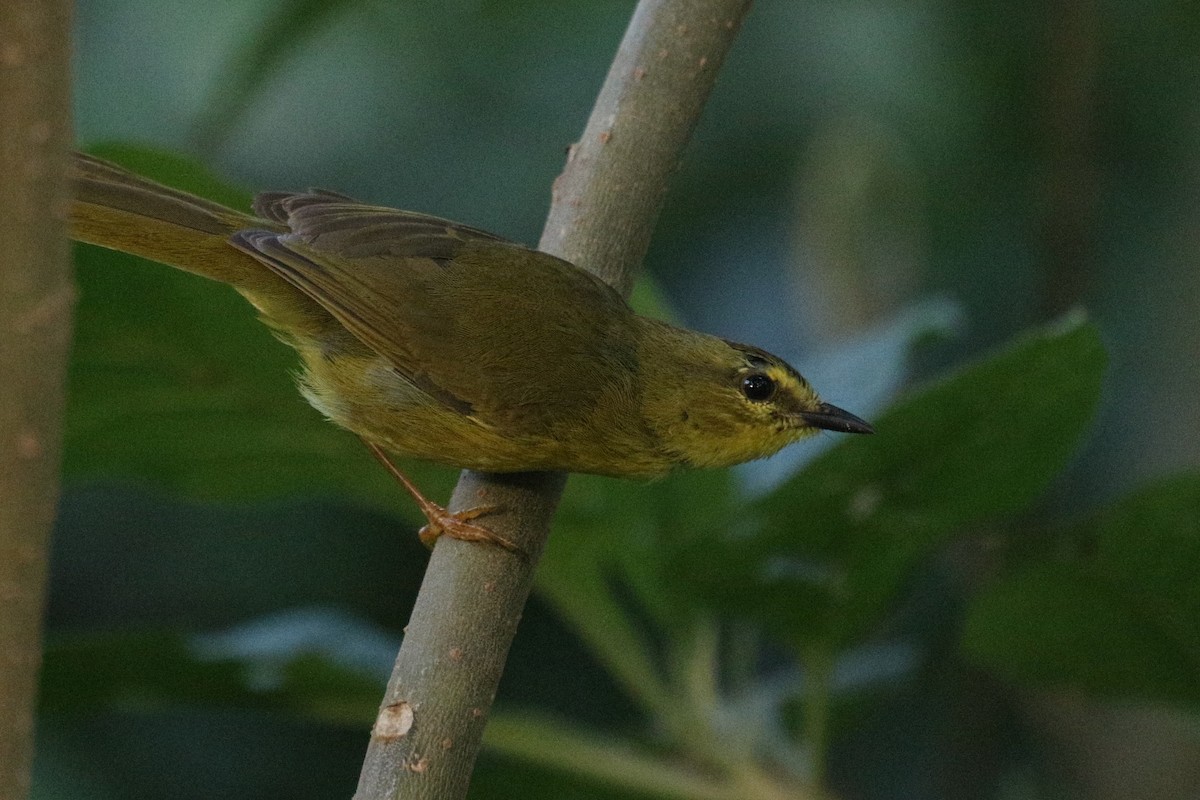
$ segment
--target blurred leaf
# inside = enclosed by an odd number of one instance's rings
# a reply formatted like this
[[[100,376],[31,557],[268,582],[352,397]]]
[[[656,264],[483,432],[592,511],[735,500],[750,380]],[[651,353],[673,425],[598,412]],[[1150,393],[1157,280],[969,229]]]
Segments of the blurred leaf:
[[[937,337],[949,338],[963,327],[963,311],[960,303],[946,297],[932,296],[913,303],[887,319],[841,342],[839,346],[805,356],[802,372],[822,393],[825,399],[870,421],[892,401],[905,383],[911,380],[913,352],[918,344]],[[786,448],[768,459],[746,463],[735,468],[738,475],[745,478],[748,489],[756,494],[771,490],[805,465],[840,441],[837,437],[823,436]]]
[[[348,663],[313,641],[300,642],[285,652],[221,652],[218,639],[199,639],[168,631],[129,630],[77,635],[54,635],[47,643],[42,674],[40,709],[44,713],[109,710],[146,711],[185,706],[285,710],[298,717],[341,724],[368,725],[375,715],[388,672]],[[364,635],[364,628],[350,628],[334,632],[343,644]],[[363,645],[372,646],[374,634],[368,630],[369,641]]]
[[[724,609],[756,618],[795,642],[828,642],[841,647],[879,620],[891,598],[918,559],[967,524],[1022,509],[1035,499],[1071,455],[1095,408],[1105,358],[1095,327],[1073,318],[1063,324],[1029,334],[1004,351],[905,399],[876,422],[876,436],[848,438],[755,505],[762,529],[753,536],[711,542],[692,550],[678,570],[700,577],[698,590]]]
[[[176,706],[158,711],[59,713],[43,716],[39,722],[35,778],[51,786],[61,786],[61,769],[84,774],[92,784],[69,796],[72,800],[113,797],[122,800],[204,800],[245,797],[261,800],[301,800],[350,796],[360,771],[366,725],[350,728],[311,722],[269,710],[241,710],[225,708],[190,708]],[[45,754],[43,745],[48,741],[52,749]],[[35,789],[33,797],[46,797]],[[51,773],[54,781],[44,780]]]
[[[250,193],[230,185],[194,158],[166,150],[134,143],[114,141],[104,141],[87,148],[87,152],[122,165],[136,173],[146,176],[166,185],[184,190],[242,211],[249,212],[252,198]]]
[[[79,246],[77,252],[79,294],[67,421],[65,471],[71,481],[127,476],[144,478],[200,498],[247,499],[316,492],[336,493],[388,509],[404,504],[403,493],[354,436],[327,423],[300,396],[289,378],[299,361],[254,318],[253,309],[230,288],[134,257],[89,246]],[[130,147],[103,149],[146,174],[245,207],[245,195],[220,186],[209,174],[185,159]],[[433,494],[447,490],[453,473],[441,469],[439,481],[426,480],[435,470],[418,466],[419,483]]]
[[[669,588],[687,579],[679,570],[685,566],[676,562],[671,556],[697,540],[709,540],[727,533],[736,523],[737,494],[730,470],[692,470],[678,473],[641,489],[640,494],[644,499],[643,524],[649,524],[651,532],[628,538],[622,551],[623,574],[648,610],[652,612],[659,623],[672,628],[673,638],[678,638],[681,626],[691,625],[697,610],[693,600]]]
[[[638,314],[668,322],[675,325],[683,324],[677,311],[668,300],[657,280],[650,273],[642,272],[636,277],[629,300],[630,305]]]
[[[297,606],[319,605],[345,609],[384,626],[399,628],[420,586],[428,555],[412,531],[389,517],[342,504],[315,502],[273,502],[233,508],[188,502],[158,493],[125,488],[67,489],[61,501],[53,539],[52,574],[46,621],[50,630],[115,629],[142,626],[205,631]]]
[[[693,800],[728,800],[738,792],[689,764],[669,760],[659,752],[632,742],[578,727],[562,720],[536,714],[499,712],[494,714],[484,734],[485,745],[493,752],[552,769],[562,774],[594,779],[598,791],[585,797],[626,798],[675,798]]]
[[[733,485],[728,470],[681,472],[654,483],[639,484],[589,476],[573,476],[561,504],[554,531],[536,576],[538,591],[567,620],[596,656],[647,714],[668,718],[677,708],[667,689],[659,658],[665,642],[678,642],[688,637],[697,612],[696,603],[684,595],[671,591],[666,582],[684,580],[670,556],[690,540],[712,538],[725,529],[734,507]]]
[[[40,710],[47,713],[94,711],[113,708],[146,710],[179,705],[246,705],[247,692],[241,681],[241,667],[233,662],[201,663],[189,647],[185,635],[166,631],[131,631],[48,637],[42,669]]]
[[[1154,615],[1180,642],[1187,642],[1197,667],[1195,674],[1200,679],[1200,571],[1200,476],[1194,472],[1165,480],[1125,498],[1081,528],[1082,535],[1093,534],[1096,538],[1095,565],[1126,591],[1137,605],[1153,606],[1160,614]]]
[[[481,754],[472,777],[468,800],[509,800],[514,797],[529,800],[663,800],[663,795],[635,792],[622,786],[528,761],[523,761],[493,752],[486,744]]]
[[[650,610],[656,613],[662,622],[672,615],[670,595],[661,591],[661,581],[675,571],[670,554],[697,538],[708,539],[727,529],[735,507],[735,487],[728,470],[680,471],[654,483],[640,483],[589,476],[573,476],[565,493],[547,551],[538,573],[539,586],[548,591],[558,586],[569,593],[584,574],[594,574],[598,579],[630,581]]]
[[[32,779],[28,797],[32,800],[77,800],[84,797],[94,800],[125,800],[129,795],[116,789],[102,771],[82,762],[78,752],[65,742],[59,725],[43,717],[38,720]]]
[[[1159,700],[1200,707],[1200,525],[1200,476],[1194,473],[1164,481],[1124,499],[1074,532],[1090,543],[1087,553],[1068,561],[1032,564],[1000,579],[973,601],[963,638],[963,646],[979,662],[1017,682],[1075,687],[1107,696]]]
[[[634,485],[590,476],[572,476],[556,517],[553,532],[535,578],[538,592],[570,624],[631,697],[654,709],[667,703],[665,690],[651,655],[653,648],[647,632],[630,617],[628,605],[620,603],[614,593],[615,583],[622,573],[623,551],[639,536],[652,539],[654,534],[640,489]]]
[[[203,636],[187,636],[162,630],[130,630],[49,637],[42,676],[40,713],[50,721],[66,714],[92,721],[107,711],[146,719],[160,712],[177,719],[184,709],[282,712],[275,719],[305,720],[365,731],[373,719],[389,673],[396,646],[391,634],[349,615],[321,609],[295,609]],[[564,770],[550,766],[562,760],[563,749],[540,765],[505,761],[501,770],[493,762],[482,770],[479,788],[509,786],[513,780],[532,780],[522,797],[661,797],[602,785],[593,777],[604,769]],[[624,754],[631,746],[584,732],[586,740],[614,744]],[[227,757],[218,744],[208,755],[215,760]],[[179,755],[165,761],[170,770],[180,769]],[[51,798],[53,786],[46,780],[43,795]],[[496,714],[503,729],[505,713]],[[512,796],[503,792],[491,796]]]

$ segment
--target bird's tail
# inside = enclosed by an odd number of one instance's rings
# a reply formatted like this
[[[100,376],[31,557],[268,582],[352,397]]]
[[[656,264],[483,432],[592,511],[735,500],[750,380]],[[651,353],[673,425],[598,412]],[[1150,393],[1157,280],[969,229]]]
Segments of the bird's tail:
[[[229,237],[238,231],[248,229],[280,230],[279,223],[260,219],[188,193],[162,185],[109,162],[81,153],[75,153],[73,169],[74,198],[71,214],[72,237],[77,240],[140,256],[232,285],[249,296],[280,291],[280,280],[252,258],[227,244]]]

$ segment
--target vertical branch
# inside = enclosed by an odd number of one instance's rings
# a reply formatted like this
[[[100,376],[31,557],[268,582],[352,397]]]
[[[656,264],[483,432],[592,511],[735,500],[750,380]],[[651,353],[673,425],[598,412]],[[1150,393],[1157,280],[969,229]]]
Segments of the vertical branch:
[[[49,539],[58,493],[60,434],[72,300],[65,218],[67,207],[66,157],[69,145],[69,47],[70,3],[65,0],[6,0],[0,6],[0,191],[0,370],[5,385],[0,395],[0,798],[22,798],[28,795],[33,738],[33,715],[41,647],[41,625]]]
[[[372,734],[355,799],[359,800],[428,799],[451,800],[465,796],[487,716],[566,477],[560,474],[488,475],[464,471],[453,497],[451,507],[494,506],[501,510],[487,518],[489,528],[517,543],[528,557],[523,559],[501,550],[443,538],[435,548]],[[539,247],[600,275],[627,295],[650,240],[667,187],[751,0],[642,0],[638,5],[582,137],[572,149],[565,170],[555,184],[551,209]]]

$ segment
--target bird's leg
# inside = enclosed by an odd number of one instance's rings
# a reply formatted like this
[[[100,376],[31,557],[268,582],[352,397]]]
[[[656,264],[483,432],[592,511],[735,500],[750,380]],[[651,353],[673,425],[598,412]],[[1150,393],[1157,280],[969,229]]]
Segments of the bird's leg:
[[[481,506],[457,512],[451,512],[423,496],[415,484],[396,467],[380,447],[364,439],[364,443],[391,474],[412,496],[428,522],[418,533],[419,539],[431,550],[438,537],[444,535],[465,541],[491,543],[510,551],[520,553],[516,544],[481,525],[473,524],[471,520],[498,510],[495,506]]]

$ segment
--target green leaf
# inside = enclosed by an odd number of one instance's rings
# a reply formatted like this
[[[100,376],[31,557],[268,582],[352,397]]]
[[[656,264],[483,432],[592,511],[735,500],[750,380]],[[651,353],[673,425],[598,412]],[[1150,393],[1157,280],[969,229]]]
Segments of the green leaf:
[[[133,476],[204,499],[251,499],[320,492],[352,497],[379,507],[396,508],[405,502],[401,491],[355,436],[326,422],[298,394],[291,379],[299,360],[256,321],[252,307],[228,287],[120,253],[83,245],[77,247],[77,279],[80,290],[67,417],[65,471],[73,482]],[[107,147],[102,152],[154,177],[232,204],[246,206],[246,195],[220,185],[209,173],[184,159],[130,147]],[[453,473],[443,470],[438,482],[427,481],[432,469],[418,468],[420,485],[437,492],[447,491]]]
[[[1086,545],[1081,554],[1067,561],[1026,565],[997,581],[973,601],[963,636],[963,646],[977,662],[1020,683],[1074,687],[1105,696],[1157,700],[1200,707],[1200,528],[1200,475],[1191,474],[1167,480],[1129,497],[1072,532]]]
[[[893,595],[919,559],[968,524],[1022,509],[1035,500],[1068,459],[1091,418],[1098,397],[1105,358],[1096,329],[1076,318],[1026,336],[1002,352],[908,397],[877,420],[875,436],[848,438],[760,501],[753,510],[761,529],[748,537],[706,544],[687,564],[721,607],[754,617],[795,642],[831,642],[840,647],[879,621]]]
[[[1085,536],[1093,532],[1096,539],[1095,568],[1118,584],[1136,606],[1154,609],[1154,618],[1170,636],[1186,646],[1197,668],[1195,674],[1200,680],[1200,474],[1193,472],[1168,479],[1129,496],[1082,527],[1076,534]]]
[[[318,604],[345,609],[385,625],[403,623],[396,610],[410,606],[420,584],[429,555],[412,530],[390,518],[343,503],[304,501],[228,505],[191,503],[166,494],[124,487],[99,487],[64,491],[54,533],[53,579],[48,604],[49,629],[123,628],[131,625],[221,627],[297,605]],[[101,592],[79,587],[104,587]]]
[[[579,727],[559,719],[532,713],[506,713],[502,711],[493,714],[484,737],[485,746],[492,752],[555,771],[561,776],[594,780],[597,786],[586,797],[687,798],[691,800],[725,800],[738,794],[734,781],[717,779],[681,759],[675,759],[642,745]]]
[[[78,635],[55,635],[48,641],[42,670],[40,708],[42,713],[112,710],[145,711],[184,707],[258,709],[282,711],[303,718],[339,724],[368,725],[374,718],[387,675],[340,663],[324,652],[299,650],[278,656],[233,655],[217,656],[205,653],[196,638],[169,631],[128,630]]]
[[[622,579],[662,621],[676,613],[673,594],[663,591],[662,581],[675,571],[671,555],[695,539],[709,540],[727,528],[735,506],[734,485],[728,470],[678,472],[654,483],[640,483],[589,476],[573,476],[564,495],[555,524],[555,531],[538,572],[539,585],[548,590],[558,586],[568,593],[586,572],[600,580]]]
[[[590,476],[573,476],[564,496],[552,536],[536,576],[538,590],[572,626],[632,698],[652,714],[669,715],[674,706],[658,663],[663,640],[677,641],[696,616],[696,602],[665,584],[676,569],[670,556],[681,548],[681,542],[697,538],[710,539],[723,529],[733,507],[733,487],[728,470],[678,473],[656,483],[640,484]]]
[[[129,631],[73,636],[53,636],[48,639],[41,676],[41,712],[90,711],[115,708],[148,710],[178,705],[234,704],[244,698],[245,690],[240,685],[240,666],[231,662],[201,664],[190,650],[185,636],[165,631]]]

